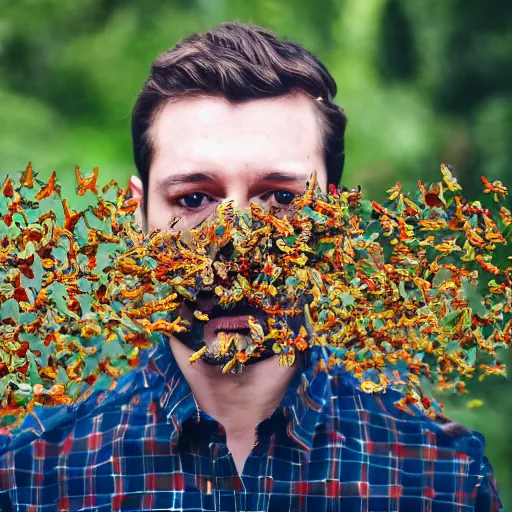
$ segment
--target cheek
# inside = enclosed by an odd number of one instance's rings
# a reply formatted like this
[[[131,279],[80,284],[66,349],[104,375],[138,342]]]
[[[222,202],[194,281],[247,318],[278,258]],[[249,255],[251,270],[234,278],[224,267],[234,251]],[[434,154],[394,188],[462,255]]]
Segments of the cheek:
[[[155,198],[150,203],[148,209],[148,227],[149,231],[156,229],[167,231],[171,229],[169,224],[174,218],[179,220],[173,225],[172,229],[187,232],[194,228],[208,218],[214,215],[217,204],[213,203],[207,205],[196,212],[182,209],[171,204],[164,198]]]
[[[151,231],[158,229],[164,231],[168,230],[170,222],[174,216],[171,206],[166,201],[156,197],[150,199],[148,206],[148,230]]]

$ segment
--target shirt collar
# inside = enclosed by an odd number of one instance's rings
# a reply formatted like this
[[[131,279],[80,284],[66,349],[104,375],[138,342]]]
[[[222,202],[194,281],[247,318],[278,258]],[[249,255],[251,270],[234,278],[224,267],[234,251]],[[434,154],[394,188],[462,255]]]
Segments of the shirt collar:
[[[328,410],[334,401],[333,397],[344,391],[353,393],[354,389],[351,378],[346,373],[339,371],[327,371],[329,356],[328,347],[316,346],[309,349],[302,367],[298,369],[290,383],[278,409],[282,409],[287,420],[287,433],[297,444],[300,449],[306,453],[311,451],[315,429],[333,415]],[[179,367],[173,355],[167,340],[162,340],[156,348],[148,355],[147,374],[159,381],[159,387],[163,386],[159,402],[169,423],[173,423],[179,433],[184,422],[195,414],[200,415],[200,411],[194,398],[190,387]]]

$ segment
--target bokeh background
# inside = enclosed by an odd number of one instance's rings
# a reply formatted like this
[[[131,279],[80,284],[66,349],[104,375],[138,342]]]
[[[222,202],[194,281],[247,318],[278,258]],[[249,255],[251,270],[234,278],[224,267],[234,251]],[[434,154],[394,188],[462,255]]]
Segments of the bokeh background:
[[[439,163],[452,163],[469,199],[478,197],[481,174],[512,187],[512,2],[504,0],[314,0],[79,0],[0,0],[0,176],[22,170],[30,159],[43,179],[56,169],[65,193],[73,191],[75,163],[87,172],[99,165],[102,185],[114,177],[124,187],[133,172],[130,127],[131,108],[149,70],[151,60],[185,36],[232,19],[264,25],[282,36],[300,43],[317,55],[331,71],[339,86],[337,101],[349,117],[346,166],[342,183],[348,186],[363,185],[367,197],[382,201],[386,189],[399,180],[411,191],[419,178],[427,182],[439,179]],[[509,380],[490,377],[481,385],[472,385],[470,398],[484,401],[481,408],[468,408],[469,397],[442,397],[450,416],[471,428],[483,432],[487,439],[487,452],[496,470],[505,510],[512,510],[512,386]]]

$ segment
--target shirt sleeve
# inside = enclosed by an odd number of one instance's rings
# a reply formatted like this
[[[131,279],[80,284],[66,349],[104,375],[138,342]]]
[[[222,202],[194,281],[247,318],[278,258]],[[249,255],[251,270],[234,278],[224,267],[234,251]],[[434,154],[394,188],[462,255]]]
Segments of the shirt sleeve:
[[[475,508],[475,512],[498,512],[503,510],[503,506],[498,493],[497,485],[493,469],[487,457],[483,456],[480,473],[483,477],[478,487]]]
[[[479,481],[474,491],[476,494],[475,507],[474,512],[498,512],[503,510],[503,506],[499,497],[496,480],[492,466],[488,458],[484,455],[485,445],[485,437],[480,433],[475,431],[471,432],[462,425],[447,418],[443,417],[438,417],[435,423],[441,426],[443,432],[451,437],[464,439],[472,442],[472,452],[476,459],[481,461],[479,466],[478,473]]]

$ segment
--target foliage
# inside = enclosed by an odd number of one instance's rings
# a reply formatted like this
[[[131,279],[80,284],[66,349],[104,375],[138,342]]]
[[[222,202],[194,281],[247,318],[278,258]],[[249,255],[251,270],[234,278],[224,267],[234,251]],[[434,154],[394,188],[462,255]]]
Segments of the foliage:
[[[443,411],[423,391],[420,377],[436,382],[441,389],[465,391],[465,381],[477,374],[504,374],[504,366],[496,357],[496,349],[512,344],[512,265],[503,248],[512,240],[512,213],[500,203],[508,192],[501,182],[483,179],[486,208],[479,202],[467,202],[460,194],[461,189],[448,168],[442,165],[443,180],[427,188],[420,182],[416,201],[401,192],[400,182],[390,189],[387,205],[363,199],[360,189],[321,193],[313,178],[304,193],[296,198],[286,216],[252,203],[248,211],[237,211],[231,201],[219,204],[216,219],[206,221],[185,236],[180,231],[142,233],[132,218],[137,203],[112,181],[99,193],[97,187],[98,170],[86,178],[76,168],[77,194],[82,197],[89,189],[97,198],[96,204],[75,212],[61,196],[55,172],[47,183],[38,180],[30,163],[18,181],[7,176],[0,197],[1,278],[0,283],[0,396],[2,424],[16,426],[26,410],[38,405],[68,403],[88,386],[115,386],[115,379],[138,364],[138,351],[159,340],[159,333],[169,335],[186,330],[188,324],[179,315],[179,307],[185,300],[194,302],[201,292],[213,292],[220,307],[229,308],[245,301],[267,314],[266,325],[252,318],[248,337],[225,334],[216,353],[204,346],[190,358],[192,362],[204,356],[217,358],[229,372],[270,351],[279,355],[280,364],[293,365],[297,352],[314,345],[327,346],[331,355],[317,370],[341,368],[352,373],[364,392],[385,391],[389,385],[405,394],[397,406],[405,409],[414,404],[434,417]],[[196,319],[207,322],[209,315],[196,310]]]
[[[117,256],[127,250],[127,245],[143,239],[143,235],[133,222],[134,201],[123,202],[125,192],[113,182],[102,189],[103,199],[81,211],[74,211],[61,195],[55,172],[47,183],[38,180],[30,164],[18,181],[7,176],[0,197],[0,237],[2,241],[0,252],[0,328],[2,341],[0,345],[0,392],[2,425],[16,424],[23,409],[30,410],[35,404],[50,405],[69,402],[88,384],[108,385],[108,379],[97,379],[98,375],[118,377],[124,368],[137,365],[138,346],[126,342],[142,330],[116,304],[105,299],[109,269]],[[91,177],[83,178],[77,167],[77,195],[82,196],[89,190],[96,194],[97,168]]]

